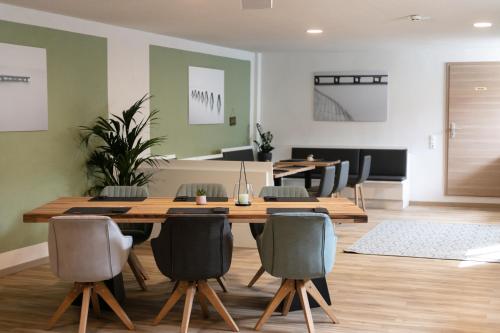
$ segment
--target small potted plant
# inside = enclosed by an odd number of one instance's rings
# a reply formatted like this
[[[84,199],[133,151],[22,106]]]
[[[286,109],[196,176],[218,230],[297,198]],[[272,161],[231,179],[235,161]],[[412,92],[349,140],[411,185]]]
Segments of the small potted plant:
[[[203,205],[207,204],[206,191],[207,190],[201,189],[197,189],[196,196],[196,204],[199,205]]]
[[[264,132],[262,127],[258,122],[256,125],[258,133],[260,137],[260,143],[256,140],[254,140],[255,143],[258,147],[258,161],[263,161],[263,162],[272,160],[272,155],[271,151],[275,148],[271,145],[271,143],[273,139],[273,135],[270,131]]]

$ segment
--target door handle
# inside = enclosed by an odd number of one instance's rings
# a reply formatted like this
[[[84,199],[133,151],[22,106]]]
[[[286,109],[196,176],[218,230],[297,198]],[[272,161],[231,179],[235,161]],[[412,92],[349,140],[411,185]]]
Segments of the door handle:
[[[454,122],[450,122],[449,127],[449,135],[451,139],[455,138],[456,134],[456,123]]]

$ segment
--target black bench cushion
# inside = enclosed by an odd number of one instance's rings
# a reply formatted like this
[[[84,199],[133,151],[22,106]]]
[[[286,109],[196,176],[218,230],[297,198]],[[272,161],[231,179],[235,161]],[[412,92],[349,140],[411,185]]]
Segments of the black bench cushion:
[[[399,181],[406,179],[407,159],[407,149],[362,149],[360,153],[361,158],[366,155],[370,155],[372,157],[370,175],[368,180],[376,180]]]
[[[308,155],[312,154],[314,158],[321,159],[328,161],[333,161],[338,160],[345,161],[345,160],[349,161],[349,174],[352,175],[358,174],[359,170],[360,153],[360,149],[336,148],[312,148],[292,147],[292,158],[303,159],[307,158]],[[322,172],[318,171],[318,175]]]

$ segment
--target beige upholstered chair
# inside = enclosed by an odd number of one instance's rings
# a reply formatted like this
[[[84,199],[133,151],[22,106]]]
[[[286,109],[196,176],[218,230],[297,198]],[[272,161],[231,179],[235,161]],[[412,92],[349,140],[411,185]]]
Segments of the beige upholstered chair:
[[[54,274],[63,280],[75,282],[73,287],[50,320],[49,329],[53,327],[61,316],[78,296],[83,293],[79,333],[84,333],[86,329],[88,313],[90,301],[92,301],[94,311],[98,316],[100,312],[99,301],[99,295],[109,305],[129,330],[135,329],[132,322],[102,281],[110,279],[121,273],[123,266],[127,260],[132,244],[132,237],[123,236],[115,222],[107,216],[87,216],[62,216],[51,218],[49,225],[49,255],[51,268]]]

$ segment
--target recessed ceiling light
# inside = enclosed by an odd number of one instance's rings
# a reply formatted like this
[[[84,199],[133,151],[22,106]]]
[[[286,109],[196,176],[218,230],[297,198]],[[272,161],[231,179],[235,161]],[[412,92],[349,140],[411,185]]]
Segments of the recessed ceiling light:
[[[324,32],[322,31],[324,30],[315,28],[313,29],[308,29],[306,32],[310,34],[320,34]]]
[[[479,28],[488,28],[492,26],[492,23],[488,22],[477,22],[473,24],[474,27]]]

